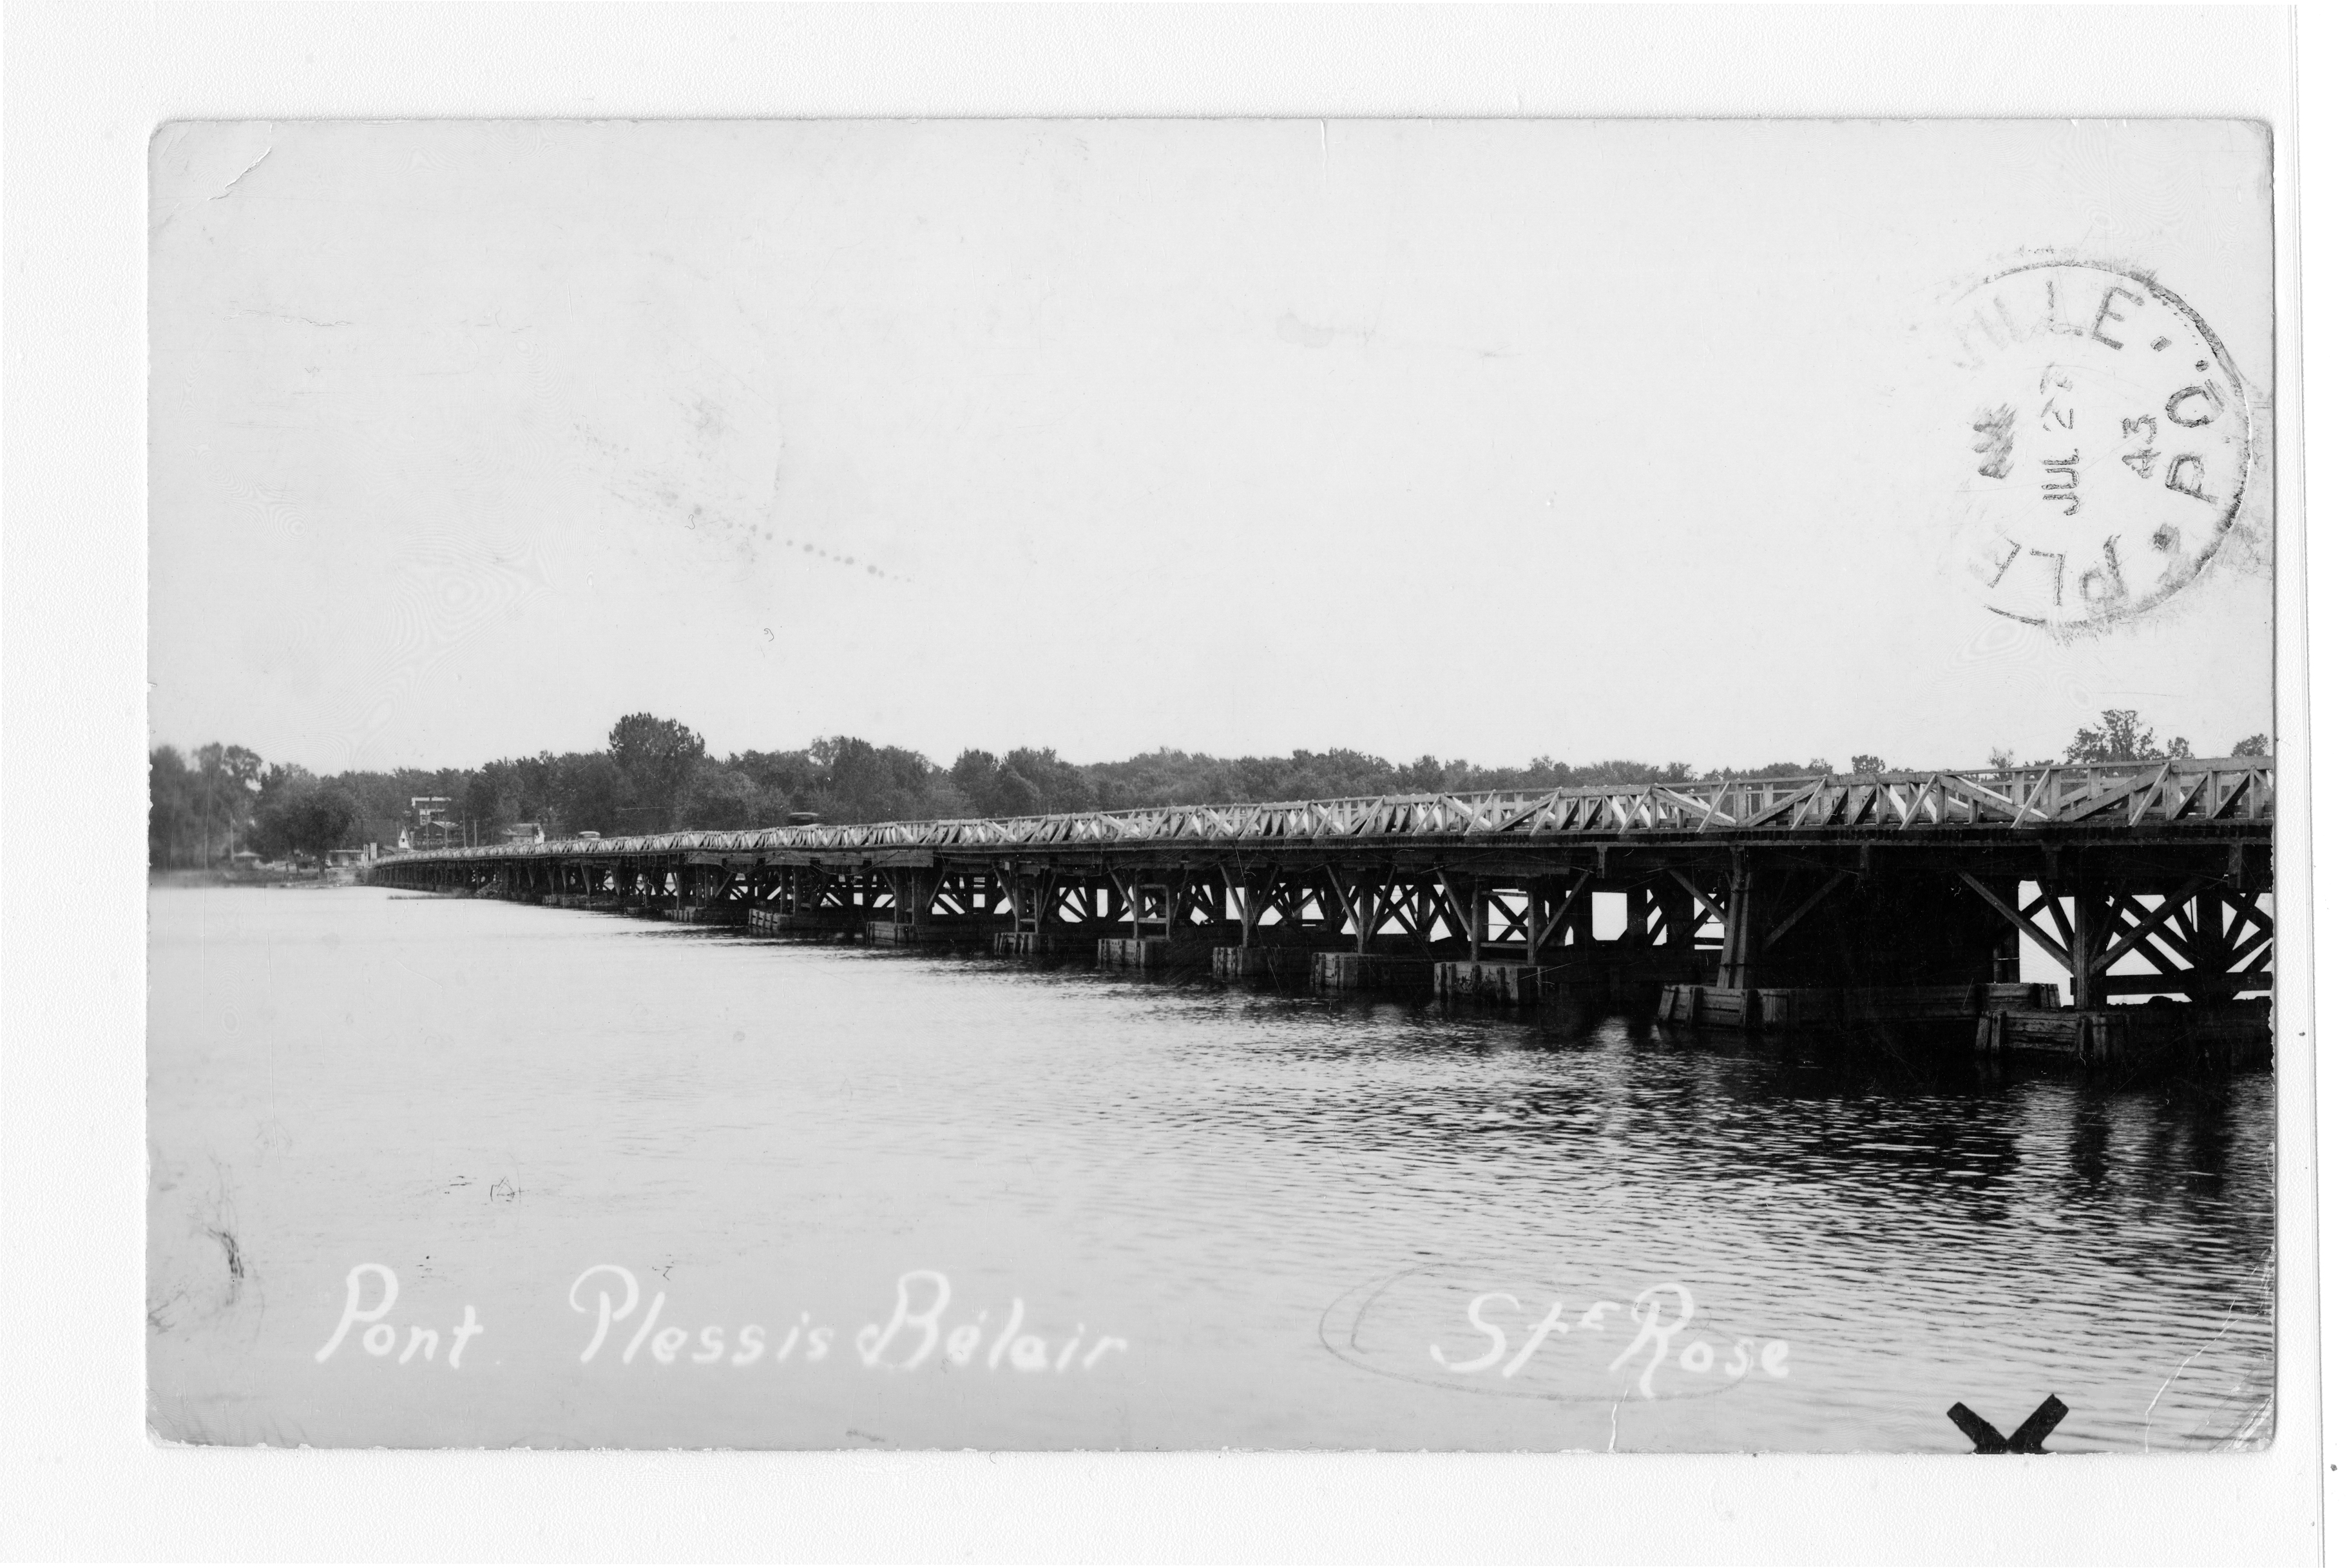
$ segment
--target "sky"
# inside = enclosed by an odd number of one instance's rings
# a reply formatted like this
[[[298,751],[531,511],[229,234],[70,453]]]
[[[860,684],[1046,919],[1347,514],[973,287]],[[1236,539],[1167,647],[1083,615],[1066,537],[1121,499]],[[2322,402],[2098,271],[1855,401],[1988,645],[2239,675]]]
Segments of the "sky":
[[[150,147],[150,730],[157,744],[231,740],[323,772],[594,748],[625,712],[681,718],[720,753],[852,734],[930,754],[1045,745],[1082,761],[1165,747],[1237,755],[1345,746],[1393,758],[1685,760],[1702,767],[1875,754],[1904,767],[1981,767],[1993,748],[2048,756],[2109,707],[2211,752],[2272,726],[2272,224],[2266,134],[2239,122],[1297,121],[212,122],[165,127]],[[2053,628],[2001,613],[1966,544],[1982,518],[1975,418],[2027,396],[2013,355],[1985,367],[1952,329],[1986,277],[2033,262],[2154,280],[2189,308],[2240,373],[2250,459],[2243,503],[2211,556],[2157,605]],[[2158,481],[2097,492],[2083,529],[2143,524]]]

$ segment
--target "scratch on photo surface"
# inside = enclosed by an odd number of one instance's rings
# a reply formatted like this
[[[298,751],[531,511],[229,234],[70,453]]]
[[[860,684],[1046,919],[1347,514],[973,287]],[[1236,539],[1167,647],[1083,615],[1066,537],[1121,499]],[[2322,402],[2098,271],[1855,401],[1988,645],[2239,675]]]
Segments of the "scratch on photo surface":
[[[2225,1316],[2220,1327],[2207,1341],[2187,1355],[2163,1381],[2148,1402],[2142,1418],[2141,1444],[2144,1451],[2150,1450],[2150,1427],[2153,1411],[2166,1392],[2189,1366],[2218,1345],[2234,1326],[2240,1301],[2240,1293],[2230,1300]],[[2271,1288],[2275,1257],[2271,1250],[2260,1273],[2258,1284],[2262,1287]],[[2240,1441],[2257,1427],[2260,1412],[2255,1412],[2252,1418],[2230,1435],[2230,1440]],[[2266,1402],[2271,1404],[2273,1397],[2270,1394]]]
[[[274,142],[212,196],[210,200],[215,201],[225,199],[234,191],[242,181],[271,156],[274,151]]]

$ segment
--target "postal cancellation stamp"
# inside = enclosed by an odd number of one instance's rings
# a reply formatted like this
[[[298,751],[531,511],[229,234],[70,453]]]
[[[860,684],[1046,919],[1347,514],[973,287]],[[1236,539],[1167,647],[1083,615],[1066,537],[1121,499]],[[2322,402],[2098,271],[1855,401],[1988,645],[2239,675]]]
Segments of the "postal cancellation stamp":
[[[2058,632],[2085,630],[2141,612],[2189,584],[2218,550],[2240,509],[2251,469],[2252,422],[2243,380],[2217,336],[2187,303],[2142,274],[2077,262],[2033,262],[1992,275],[1962,294],[1951,319],[1960,366],[1974,402],[1966,428],[1951,430],[1947,456],[1959,470],[1960,555],[1993,612]]]

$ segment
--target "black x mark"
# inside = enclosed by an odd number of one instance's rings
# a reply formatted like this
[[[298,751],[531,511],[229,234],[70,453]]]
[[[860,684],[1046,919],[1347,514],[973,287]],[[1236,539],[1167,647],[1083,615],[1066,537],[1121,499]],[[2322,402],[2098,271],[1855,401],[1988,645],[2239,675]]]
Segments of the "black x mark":
[[[1974,1443],[1976,1454],[2022,1453],[2044,1454],[2043,1440],[2068,1413],[2068,1408],[2052,1393],[2009,1437],[2002,1434],[1961,1402],[1953,1404],[1946,1414]]]

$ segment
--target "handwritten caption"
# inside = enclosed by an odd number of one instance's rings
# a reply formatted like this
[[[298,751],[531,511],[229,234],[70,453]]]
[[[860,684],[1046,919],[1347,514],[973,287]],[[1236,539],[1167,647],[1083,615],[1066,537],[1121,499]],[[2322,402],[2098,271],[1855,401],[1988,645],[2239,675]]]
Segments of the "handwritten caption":
[[[1595,1300],[1569,1324],[1566,1302],[1556,1299],[1537,1320],[1528,1319],[1513,1355],[1510,1330],[1485,1315],[1488,1308],[1505,1301],[1514,1312],[1525,1310],[1516,1295],[1493,1290],[1475,1296],[1464,1308],[1469,1328],[1488,1342],[1483,1353],[1454,1359],[1439,1343],[1427,1346],[1433,1362],[1446,1372],[1457,1375],[1492,1372],[1504,1380],[1516,1377],[1551,1338],[1588,1331],[1605,1336],[1613,1313],[1625,1314],[1617,1326],[1630,1329],[1630,1342],[1606,1365],[1609,1373],[1636,1368],[1638,1392],[1646,1398],[1656,1398],[1655,1375],[1673,1353],[1673,1343],[1697,1315],[1695,1298],[1684,1285],[1674,1281],[1639,1291],[1629,1305],[1610,1300]],[[1718,1354],[1712,1340],[1692,1336],[1680,1349],[1674,1363],[1684,1373],[1741,1380],[1756,1367],[1774,1379],[1789,1377],[1790,1343],[1782,1339],[1733,1338]],[[1668,1302],[1677,1312],[1670,1323],[1663,1321]]]
[[[570,1311],[594,1322],[576,1359],[634,1366],[642,1353],[647,1365],[748,1366],[823,1363],[839,1352],[844,1363],[879,1371],[913,1371],[925,1366],[991,1373],[1082,1375],[1132,1346],[1123,1336],[1090,1332],[1082,1321],[1069,1331],[1030,1323],[1026,1298],[1015,1295],[999,1315],[994,1304],[948,1316],[956,1295],[946,1274],[921,1268],[900,1274],[887,1316],[861,1326],[842,1345],[840,1330],[802,1310],[772,1337],[761,1323],[663,1323],[670,1305],[666,1289],[647,1295],[636,1272],[617,1264],[597,1264],[574,1279],[564,1297]],[[400,1348],[400,1326],[388,1320],[399,1298],[399,1276],[388,1265],[364,1262],[348,1271],[341,1316],[313,1358],[322,1365],[335,1357],[357,1328],[357,1346],[367,1356],[383,1359],[398,1349],[397,1364],[436,1362],[442,1342],[438,1326],[408,1324],[405,1348]],[[488,1331],[471,1304],[451,1331],[446,1366],[458,1370],[469,1342]]]
[[[315,1353],[315,1361],[323,1364],[335,1355],[353,1327],[367,1325],[359,1341],[366,1354],[378,1358],[389,1356],[399,1341],[398,1329],[385,1320],[398,1299],[399,1286],[397,1273],[386,1265],[365,1262],[352,1268],[347,1276],[345,1306],[330,1338]],[[452,1328],[447,1365],[452,1370],[460,1368],[461,1357],[469,1341],[487,1331],[470,1303],[464,1308],[462,1321]],[[397,1361],[405,1365],[417,1358],[420,1349],[423,1362],[434,1362],[440,1349],[440,1335],[436,1328],[410,1325],[406,1346]],[[371,1307],[360,1305],[369,1275],[379,1281],[378,1298]]]
[[[1323,1313],[1319,1335],[1326,1350],[1365,1372],[1431,1387],[1511,1398],[1567,1401],[1675,1400],[1722,1395],[1754,1378],[1782,1380],[1793,1375],[1795,1347],[1744,1321],[1716,1318],[1702,1309],[1689,1286],[1669,1275],[1635,1291],[1591,1279],[1584,1286],[1447,1261],[1416,1264],[1361,1284],[1339,1296]]]
[[[912,1371],[936,1357],[941,1367],[970,1367],[985,1346],[981,1370],[1029,1373],[1090,1371],[1107,1355],[1130,1348],[1125,1339],[1102,1334],[1088,1343],[1082,1322],[1065,1337],[1022,1332],[1027,1303],[1015,1295],[999,1321],[991,1306],[948,1328],[946,1312],[955,1297],[947,1274],[925,1269],[906,1272],[896,1282],[895,1305],[885,1322],[867,1323],[852,1337],[852,1354],[865,1368]],[[657,1364],[689,1363],[746,1367],[764,1362],[821,1362],[833,1352],[835,1331],[801,1312],[769,1354],[764,1326],[711,1324],[691,1330],[674,1325],[656,1329],[667,1305],[667,1292],[657,1292],[616,1358],[629,1365],[642,1349]],[[618,1264],[592,1266],[574,1281],[567,1298],[573,1312],[595,1314],[595,1327],[578,1358],[583,1363],[594,1362],[613,1338],[613,1328],[630,1320],[642,1298],[636,1274]],[[592,1310],[580,1293],[595,1281]]]

